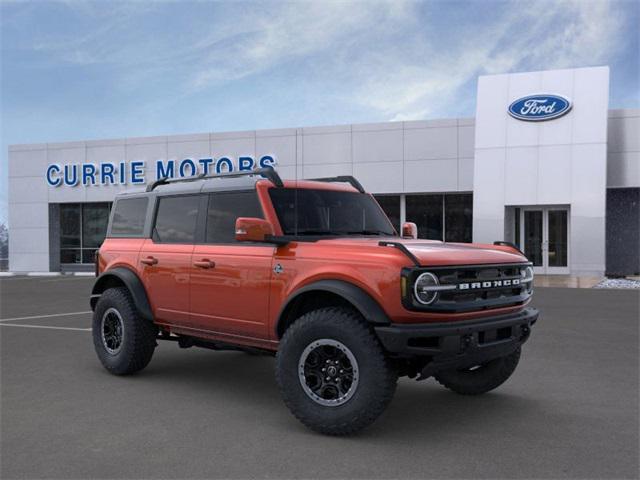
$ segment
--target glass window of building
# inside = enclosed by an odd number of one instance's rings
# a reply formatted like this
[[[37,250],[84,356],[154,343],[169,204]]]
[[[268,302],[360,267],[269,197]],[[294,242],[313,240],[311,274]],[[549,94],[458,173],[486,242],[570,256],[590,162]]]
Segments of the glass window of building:
[[[93,203],[79,204],[60,204],[60,263],[65,264],[93,264],[95,251],[100,247],[106,235],[111,203]]]
[[[448,194],[444,196],[445,210],[445,241],[450,242],[463,242],[468,243],[472,242],[472,232],[473,194]]]
[[[374,195],[375,198],[380,205],[383,210],[390,220],[397,232],[400,232],[400,195]]]
[[[418,238],[424,239],[443,240],[443,195],[439,194],[427,194],[423,195],[406,195],[406,221],[416,223],[418,230]]]
[[[472,242],[472,230],[473,198],[472,194],[463,194],[419,194],[406,196],[406,221],[416,223],[418,230],[418,238],[437,240],[443,240],[449,242]]]

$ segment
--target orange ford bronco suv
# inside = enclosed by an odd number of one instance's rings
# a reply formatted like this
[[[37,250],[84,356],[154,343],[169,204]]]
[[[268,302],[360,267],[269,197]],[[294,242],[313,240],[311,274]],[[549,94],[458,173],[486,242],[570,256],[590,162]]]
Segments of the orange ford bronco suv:
[[[518,248],[501,241],[491,245],[446,243],[416,239],[415,224],[405,223],[399,236],[372,195],[366,193],[356,179],[348,177],[283,182],[272,168],[247,172],[157,181],[141,192],[118,195],[113,206],[106,239],[96,256],[97,277],[90,301],[93,312],[93,341],[98,357],[108,371],[118,375],[131,374],[147,366],[159,340],[173,341],[183,348],[195,346],[219,350],[237,350],[275,354],[276,379],[286,405],[301,422],[319,432],[336,435],[353,433],[372,423],[385,410],[395,391],[398,375],[422,380],[431,377],[456,393],[472,395],[488,392],[505,382],[513,372],[539,313],[528,305],[532,295],[533,269]]]

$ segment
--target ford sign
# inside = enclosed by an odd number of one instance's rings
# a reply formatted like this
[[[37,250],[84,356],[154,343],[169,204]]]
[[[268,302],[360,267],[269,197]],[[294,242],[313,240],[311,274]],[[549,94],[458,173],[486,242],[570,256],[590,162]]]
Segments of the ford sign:
[[[517,119],[527,121],[541,121],[548,120],[560,117],[569,112],[572,107],[571,101],[567,98],[558,95],[548,94],[539,94],[537,95],[530,95],[516,100],[509,106],[508,111],[511,116]]]

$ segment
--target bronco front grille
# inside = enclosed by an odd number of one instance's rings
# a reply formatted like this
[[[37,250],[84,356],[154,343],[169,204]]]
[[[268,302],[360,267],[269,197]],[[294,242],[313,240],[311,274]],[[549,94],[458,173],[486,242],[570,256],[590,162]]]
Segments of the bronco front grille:
[[[532,294],[533,286],[533,273],[530,263],[481,265],[408,268],[403,271],[408,287],[402,303],[409,309],[439,312],[457,312],[479,310],[524,304]],[[413,287],[418,278],[425,272],[430,272],[437,277],[439,285],[430,287],[433,291],[437,291],[437,299],[428,305],[424,305],[416,300]]]

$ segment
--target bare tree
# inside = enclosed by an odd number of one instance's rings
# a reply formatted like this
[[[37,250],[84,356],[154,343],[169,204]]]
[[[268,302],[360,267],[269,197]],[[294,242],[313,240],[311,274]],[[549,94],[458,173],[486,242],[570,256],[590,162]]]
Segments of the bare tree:
[[[8,259],[8,238],[9,234],[7,226],[3,223],[0,222],[0,260]]]

